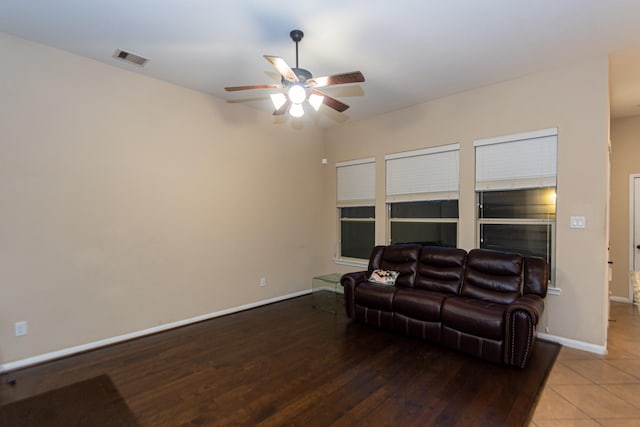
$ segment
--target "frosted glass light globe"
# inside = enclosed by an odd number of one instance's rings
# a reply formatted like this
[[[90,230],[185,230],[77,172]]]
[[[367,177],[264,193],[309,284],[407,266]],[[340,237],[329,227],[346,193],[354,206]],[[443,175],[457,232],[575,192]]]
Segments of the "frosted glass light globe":
[[[280,93],[275,93],[277,94],[271,94],[270,96],[273,104],[276,110],[280,109],[287,101],[286,97],[284,94]]]
[[[291,102],[295,104],[300,104],[304,101],[306,97],[306,92],[305,90],[302,86],[298,85],[292,85],[288,92],[288,96]]]
[[[309,102],[316,112],[317,111],[318,111],[323,102],[325,96],[321,96],[316,94],[311,94],[309,98]]]
[[[290,115],[295,118],[299,118],[303,116],[304,114],[304,110],[302,106],[302,104],[297,103],[293,103],[295,104],[292,104],[289,110]]]

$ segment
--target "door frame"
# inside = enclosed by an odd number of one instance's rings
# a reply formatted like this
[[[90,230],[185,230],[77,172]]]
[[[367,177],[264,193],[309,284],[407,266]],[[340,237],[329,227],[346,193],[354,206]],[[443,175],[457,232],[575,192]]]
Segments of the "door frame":
[[[630,174],[629,183],[629,247],[628,245],[629,254],[628,275],[629,301],[633,303],[633,284],[630,273],[634,270],[635,254],[635,180],[636,178],[640,179],[640,173]]]

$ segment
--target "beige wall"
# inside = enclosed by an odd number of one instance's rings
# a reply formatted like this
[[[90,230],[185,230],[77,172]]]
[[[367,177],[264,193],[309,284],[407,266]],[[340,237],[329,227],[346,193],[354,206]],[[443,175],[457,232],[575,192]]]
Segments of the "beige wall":
[[[630,261],[630,195],[630,174],[640,174],[640,116],[628,118],[612,120],[611,127],[612,152],[611,159],[611,259],[613,263],[613,273],[611,287],[612,296],[624,299],[629,299],[629,273],[632,268]]]
[[[0,33],[0,50],[5,58],[0,65],[0,255],[0,363],[5,363],[309,289],[312,275],[320,273],[316,243],[323,232],[313,225],[320,220],[323,169],[320,160],[324,155],[321,130],[296,130],[272,123],[271,115],[103,64]],[[30,333],[23,337],[13,337],[13,322],[28,320]],[[267,287],[258,287],[261,276],[267,277]]]
[[[468,249],[476,247],[473,140],[549,128],[558,128],[558,176],[557,193],[556,286],[562,289],[559,296],[549,295],[546,300],[547,307],[539,329],[561,338],[583,342],[597,347],[605,345],[607,316],[606,219],[608,116],[608,60],[603,58],[463,93],[374,118],[349,124],[326,132],[327,154],[332,166],[334,162],[373,156],[377,158],[376,239],[381,245],[385,240],[385,179],[384,154],[460,142],[460,201],[459,246]],[[328,168],[325,172],[327,190],[324,211],[326,232],[323,247],[327,260],[336,254],[335,171]],[[587,228],[582,230],[569,229],[569,220],[572,215],[586,216]],[[348,271],[354,268],[335,266],[328,260],[326,270]]]
[[[332,262],[336,247],[335,162],[371,156],[377,157],[377,242],[384,243],[384,154],[451,143],[461,143],[460,247],[476,247],[472,144],[474,139],[558,127],[558,157],[557,285],[563,290],[560,296],[549,296],[541,330],[548,327],[552,335],[604,346],[606,331],[606,246],[605,219],[608,74],[606,58],[475,90],[326,131],[274,125],[270,115],[80,57],[0,34],[0,50],[13,61],[2,61],[0,87],[0,265],[0,363],[5,363],[309,289],[312,274],[355,270]],[[568,226],[570,215],[587,216],[587,230],[571,230]],[[14,321],[28,320],[29,335],[17,338],[11,334]],[[267,276],[268,287],[257,286],[261,276]],[[330,159],[327,166],[319,164],[322,157]]]

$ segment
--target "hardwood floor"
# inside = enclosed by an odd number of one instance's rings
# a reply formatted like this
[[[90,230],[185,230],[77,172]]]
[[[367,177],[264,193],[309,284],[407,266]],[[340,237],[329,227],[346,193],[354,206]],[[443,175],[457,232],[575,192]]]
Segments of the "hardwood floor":
[[[410,338],[351,322],[340,309],[337,315],[311,308],[311,296],[306,296],[204,322],[13,372],[17,384],[0,383],[0,404],[20,399],[102,374],[108,374],[142,426],[230,425],[293,425],[308,426],[345,425],[504,425],[526,416],[540,384],[540,375],[530,378],[521,370],[496,366]],[[538,356],[551,351],[537,346]],[[536,358],[532,358],[532,369],[536,369]]]

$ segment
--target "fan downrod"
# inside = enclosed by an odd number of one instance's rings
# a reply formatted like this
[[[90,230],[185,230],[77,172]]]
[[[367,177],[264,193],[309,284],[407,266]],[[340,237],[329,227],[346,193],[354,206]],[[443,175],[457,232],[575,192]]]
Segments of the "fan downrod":
[[[293,41],[295,42],[296,48],[296,69],[299,68],[298,59],[298,42],[300,42],[305,34],[300,30],[295,29],[290,32],[290,36]]]

